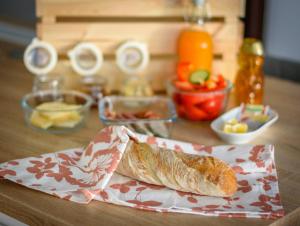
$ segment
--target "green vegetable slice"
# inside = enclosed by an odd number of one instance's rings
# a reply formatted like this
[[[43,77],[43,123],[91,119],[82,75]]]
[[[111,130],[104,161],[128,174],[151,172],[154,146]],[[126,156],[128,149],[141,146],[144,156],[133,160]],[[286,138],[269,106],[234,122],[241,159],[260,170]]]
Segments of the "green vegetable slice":
[[[203,84],[209,77],[209,72],[205,70],[197,70],[193,72],[192,72],[189,78],[189,81],[194,84]]]

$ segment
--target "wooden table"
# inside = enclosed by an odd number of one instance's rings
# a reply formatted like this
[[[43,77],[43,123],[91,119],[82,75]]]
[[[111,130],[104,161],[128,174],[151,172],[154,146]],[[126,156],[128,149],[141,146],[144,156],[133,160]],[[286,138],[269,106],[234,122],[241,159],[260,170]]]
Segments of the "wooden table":
[[[149,225],[222,225],[269,225],[272,220],[248,219],[235,219],[199,216],[186,214],[164,213],[157,213],[145,211],[94,201],[87,205],[70,202],[39,192],[29,189],[5,180],[0,180],[0,211],[31,225]],[[0,114],[0,162],[66,149],[85,145],[96,132],[100,130],[103,126],[97,117],[97,110],[93,110],[86,127],[79,131],[68,135],[56,135],[37,132],[27,127],[24,122],[22,110],[20,106],[20,99],[26,93],[30,92],[32,83],[32,77],[25,69],[21,60],[14,60],[7,58],[2,46],[0,54],[0,99],[1,103]],[[272,78],[266,78],[266,102],[279,112],[280,118],[276,124],[252,143],[259,144],[275,144],[275,154],[277,167],[279,175],[279,184],[282,200],[286,213],[290,213],[300,206],[300,127],[300,85]],[[174,126],[172,138],[180,140],[194,142],[210,145],[223,144],[209,128],[209,123],[190,123],[186,121],[179,121]]]

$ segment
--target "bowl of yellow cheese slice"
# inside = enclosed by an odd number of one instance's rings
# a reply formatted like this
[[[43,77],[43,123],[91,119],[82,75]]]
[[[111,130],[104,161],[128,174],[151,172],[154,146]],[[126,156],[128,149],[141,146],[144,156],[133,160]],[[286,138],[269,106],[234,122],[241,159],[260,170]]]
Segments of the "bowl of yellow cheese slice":
[[[41,91],[39,92],[31,93],[24,96],[22,100],[21,104],[23,108],[26,122],[29,126],[37,129],[46,131],[54,133],[62,133],[74,131],[84,125],[84,123],[89,113],[93,101],[91,97],[85,94],[79,92],[73,91],[61,91],[57,92],[49,91]]]

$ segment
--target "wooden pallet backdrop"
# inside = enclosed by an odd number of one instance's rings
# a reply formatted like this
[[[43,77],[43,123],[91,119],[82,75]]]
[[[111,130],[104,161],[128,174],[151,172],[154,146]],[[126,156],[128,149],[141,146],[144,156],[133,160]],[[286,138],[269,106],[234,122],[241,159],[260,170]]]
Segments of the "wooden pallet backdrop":
[[[72,71],[65,53],[81,41],[94,42],[104,53],[104,65],[98,73],[108,79],[110,88],[116,91],[121,85],[125,75],[117,68],[114,58],[114,53],[117,47],[126,40],[132,39],[147,42],[151,56],[150,64],[145,75],[151,80],[154,90],[159,91],[164,90],[164,80],[175,75],[176,53],[176,42],[180,31],[187,25],[183,19],[183,0],[36,0],[36,10],[39,21],[37,25],[37,36],[41,39],[53,43],[59,54],[59,63],[55,69],[55,73],[65,74],[68,85],[79,77]],[[236,72],[236,55],[243,36],[243,26],[239,19],[243,14],[243,0],[209,0],[211,12],[211,16],[206,25],[207,30],[213,35],[214,43],[214,72],[224,74],[226,78],[233,80]]]

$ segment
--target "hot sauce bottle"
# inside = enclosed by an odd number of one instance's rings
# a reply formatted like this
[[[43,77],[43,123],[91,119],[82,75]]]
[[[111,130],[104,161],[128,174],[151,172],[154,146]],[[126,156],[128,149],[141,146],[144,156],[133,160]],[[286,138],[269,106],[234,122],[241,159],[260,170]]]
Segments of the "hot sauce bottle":
[[[237,73],[235,84],[235,90],[236,104],[238,105],[242,103],[253,104],[263,104],[264,83],[263,62],[264,64],[263,48],[261,43],[259,40],[252,38],[246,38],[241,46],[238,58],[239,69]]]
[[[212,68],[213,50],[213,44],[211,35],[205,30],[204,25],[206,14],[205,0],[193,0],[191,5],[186,7],[186,19],[189,23],[188,27],[182,30],[179,36],[177,50],[178,52],[179,62],[187,62],[193,65],[195,70],[202,70],[208,74],[210,74]]]

